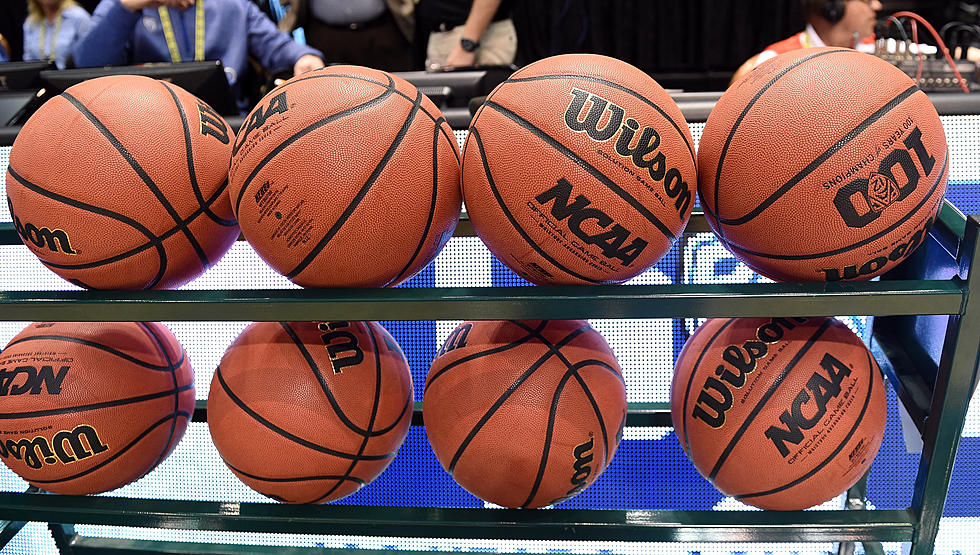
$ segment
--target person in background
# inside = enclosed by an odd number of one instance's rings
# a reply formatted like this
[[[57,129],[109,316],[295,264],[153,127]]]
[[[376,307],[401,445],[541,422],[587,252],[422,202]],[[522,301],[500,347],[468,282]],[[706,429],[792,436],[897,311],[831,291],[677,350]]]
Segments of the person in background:
[[[45,60],[54,61],[59,70],[69,67],[74,46],[78,40],[86,34],[91,23],[91,15],[73,0],[28,0],[28,15],[23,25],[23,57],[24,61]]]
[[[803,31],[771,45],[742,64],[731,78],[732,84],[761,63],[780,54],[794,50],[814,46],[833,46],[858,49],[870,53],[874,51],[874,30],[877,19],[877,14],[882,8],[882,3],[878,0],[802,0],[803,13],[807,23]]]
[[[9,44],[6,38],[0,33],[0,63],[10,61],[10,55]]]
[[[91,67],[159,62],[199,61],[220,59],[243,108],[245,104],[238,81],[246,72],[250,53],[270,72],[291,68],[295,75],[324,67],[323,54],[316,49],[297,43],[288,35],[279,31],[274,24],[252,1],[245,0],[101,0],[94,13],[90,32],[77,43],[74,53],[76,66]]]
[[[416,7],[416,19],[415,34],[418,53],[424,46],[426,70],[434,71],[464,67],[499,65],[509,65],[513,63],[517,53],[517,33],[510,17],[512,0],[420,0]]]
[[[390,71],[408,71],[412,69],[412,56],[410,39],[402,32],[387,0],[289,0],[290,10],[279,26],[280,30],[289,31],[296,27],[303,27],[308,44],[328,54],[328,62],[359,65]]]

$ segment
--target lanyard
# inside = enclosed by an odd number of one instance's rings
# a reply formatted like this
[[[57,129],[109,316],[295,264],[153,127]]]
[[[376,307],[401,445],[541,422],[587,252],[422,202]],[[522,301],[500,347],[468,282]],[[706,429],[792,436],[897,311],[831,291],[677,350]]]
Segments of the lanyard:
[[[204,61],[205,24],[204,11],[204,0],[196,0],[195,23],[195,48],[194,61]],[[163,30],[170,54],[172,62],[178,63],[182,61],[180,53],[176,41],[173,26],[170,19],[168,9],[161,5],[158,10],[161,21],[161,25]]]
[[[50,53],[46,53],[47,48],[46,37],[47,20],[42,19],[40,26],[39,49],[41,60],[54,60],[56,55],[56,42],[59,35],[60,28],[62,21],[62,15],[60,12],[55,21],[52,37]]]

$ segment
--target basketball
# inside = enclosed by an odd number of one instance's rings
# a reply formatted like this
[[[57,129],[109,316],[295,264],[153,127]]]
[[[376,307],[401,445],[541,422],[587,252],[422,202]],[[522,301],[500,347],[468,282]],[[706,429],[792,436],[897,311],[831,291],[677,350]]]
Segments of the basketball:
[[[227,349],[213,378],[208,401],[208,423],[215,446],[230,470],[249,487],[271,498],[287,503],[324,503],[345,497],[375,479],[392,461],[408,433],[413,411],[413,386],[408,364],[398,344],[382,326],[373,322],[267,322],[250,324]]]
[[[878,451],[885,432],[886,402],[881,372],[867,347],[847,326],[833,318],[740,318],[732,319],[710,319],[695,330],[677,358],[671,389],[671,413],[676,436],[696,469],[726,495],[763,509],[798,510],[821,504],[846,491],[866,473]]]
[[[4,399],[0,422],[0,457],[11,470],[35,487],[55,493],[77,495],[109,491],[133,482],[152,470],[171,453],[182,437],[193,412],[195,401],[194,374],[185,352],[172,333],[162,324],[150,322],[86,323],[35,322],[13,337],[0,355],[0,394]]]
[[[303,287],[392,287],[412,277],[435,257],[453,233],[460,214],[459,149],[452,130],[437,107],[413,85],[390,73],[357,66],[334,66],[298,75],[269,93],[248,116],[236,142],[229,175],[231,200],[246,239],[272,268]]]
[[[71,87],[39,108],[25,124],[13,143],[6,178],[7,201],[14,224],[24,244],[51,270],[77,286],[96,289],[173,289],[199,276],[226,252],[240,234],[227,197],[227,170],[235,133],[213,109],[186,91],[167,82],[139,76],[121,75],[96,78]]]
[[[546,58],[523,67],[495,89],[473,119],[465,144],[462,165],[464,202],[475,231],[495,256],[523,278],[535,284],[599,284],[623,282],[641,273],[660,260],[679,237],[690,216],[696,185],[695,151],[688,126],[676,104],[662,87],[640,70],[618,59],[588,54],[569,54]]]
[[[603,337],[584,321],[479,321],[462,323],[452,332],[436,356],[428,374],[423,395],[423,413],[427,438],[441,465],[462,488],[485,501],[511,508],[536,508],[555,504],[577,495],[595,481],[609,465],[621,439],[627,411],[625,384],[618,362]]]
[[[736,257],[757,272],[778,281],[829,281],[870,279],[895,267],[923,242],[941,207],[950,168],[944,129],[934,106],[913,80],[887,61],[855,50],[823,47],[809,48],[782,54],[760,65],[726,91],[708,116],[698,147],[699,192],[701,205],[714,234]]]

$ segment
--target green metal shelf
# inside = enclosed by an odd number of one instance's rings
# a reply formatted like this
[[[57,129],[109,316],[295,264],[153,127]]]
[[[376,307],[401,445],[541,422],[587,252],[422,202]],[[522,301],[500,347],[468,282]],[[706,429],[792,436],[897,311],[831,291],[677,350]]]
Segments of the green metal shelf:
[[[684,542],[748,541],[757,542],[785,541],[787,530],[794,530],[793,541],[812,542],[865,540],[884,541],[911,541],[914,531],[915,515],[906,510],[874,511],[677,511],[653,510],[539,510],[352,506],[348,505],[303,506],[267,503],[240,503],[121,498],[104,496],[86,497],[4,492],[0,497],[4,512],[16,512],[22,520],[161,528],[341,535],[382,535],[388,537],[434,538],[485,538],[489,539]]]
[[[620,318],[643,318],[744,316],[748,317],[801,316],[960,314],[968,293],[961,280],[939,281],[914,280],[849,283],[805,283],[706,285],[644,285],[533,287],[347,289],[108,291],[0,291],[0,320],[123,321],[232,321],[302,321],[336,319],[352,320],[543,319]]]

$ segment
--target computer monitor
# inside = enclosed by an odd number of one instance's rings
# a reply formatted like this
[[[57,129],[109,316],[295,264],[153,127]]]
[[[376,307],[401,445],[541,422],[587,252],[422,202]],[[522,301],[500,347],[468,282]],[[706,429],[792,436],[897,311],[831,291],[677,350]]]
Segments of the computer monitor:
[[[49,61],[22,61],[16,62],[0,63],[0,90],[24,90],[37,89],[42,86],[39,76],[41,71],[55,69],[54,63]]]
[[[59,94],[71,86],[89,79],[111,75],[141,75],[170,82],[183,88],[207,103],[221,115],[239,114],[239,110],[235,97],[227,80],[222,63],[217,60],[211,61],[172,63],[152,63],[129,66],[111,66],[96,68],[84,68],[42,71],[40,75],[43,84],[51,95]]]
[[[7,126],[22,125],[34,112],[43,103],[43,90],[32,90],[18,91],[0,90],[0,126]]]
[[[515,69],[507,66],[434,72],[417,71],[407,72],[399,72],[395,74],[405,79],[430,96],[436,104],[441,107],[467,107],[472,98],[487,95],[500,83],[507,79]]]

